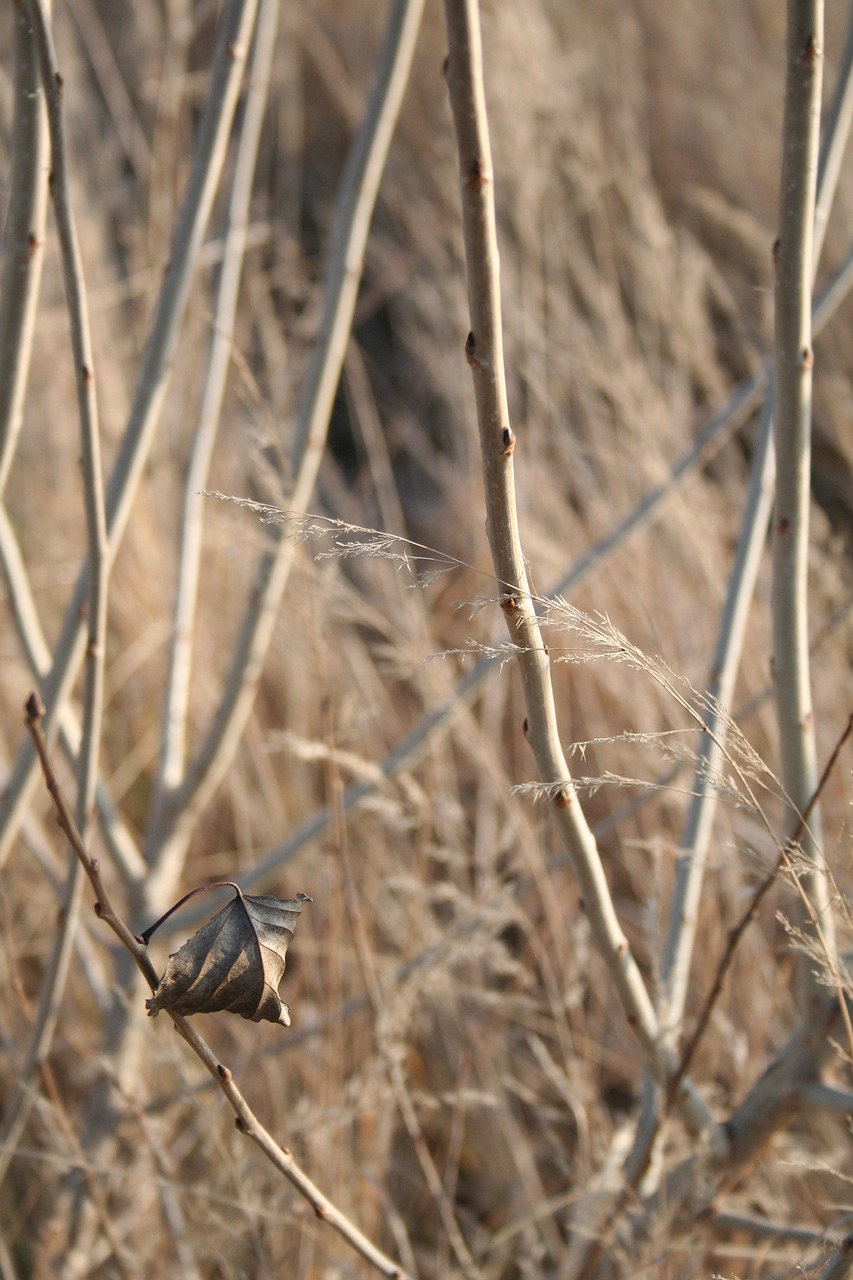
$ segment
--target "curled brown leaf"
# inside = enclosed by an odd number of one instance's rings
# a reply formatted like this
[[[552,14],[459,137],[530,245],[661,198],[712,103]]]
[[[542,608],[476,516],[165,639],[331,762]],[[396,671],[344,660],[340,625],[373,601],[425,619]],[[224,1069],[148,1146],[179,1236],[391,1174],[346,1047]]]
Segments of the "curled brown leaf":
[[[290,1026],[290,1008],[279,998],[278,989],[285,970],[285,953],[292,938],[296,920],[310,896],[300,892],[294,899],[281,900],[274,897],[244,895],[237,885],[232,885],[238,895],[173,954],[154,994],[145,1004],[150,1017],[165,1009],[187,1016],[199,1012],[227,1011],[256,1022],[267,1020]],[[146,943],[153,929],[142,936]]]

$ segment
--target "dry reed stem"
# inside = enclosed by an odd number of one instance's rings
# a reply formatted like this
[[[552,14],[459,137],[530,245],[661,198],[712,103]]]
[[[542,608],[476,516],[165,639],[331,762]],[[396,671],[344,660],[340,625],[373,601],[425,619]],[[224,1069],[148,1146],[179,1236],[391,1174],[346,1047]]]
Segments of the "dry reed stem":
[[[177,1030],[219,1086],[234,1112],[236,1128],[255,1142],[271,1162],[311,1206],[318,1219],[327,1223],[354,1249],[381,1274],[392,1280],[409,1280],[405,1272],[373,1244],[320,1190],[304,1172],[288,1149],[280,1146],[255,1116],[234,1080],[232,1072],[221,1062],[185,1017],[166,1009]],[[99,863],[91,858],[65,799],[51,760],[42,724],[45,709],[34,692],[27,701],[25,723],[30,733],[59,823],[95,894],[95,913],[112,931],[127,950],[152,991],[157,988],[159,977],[146,947],[131,931],[114,906],[101,874]]]

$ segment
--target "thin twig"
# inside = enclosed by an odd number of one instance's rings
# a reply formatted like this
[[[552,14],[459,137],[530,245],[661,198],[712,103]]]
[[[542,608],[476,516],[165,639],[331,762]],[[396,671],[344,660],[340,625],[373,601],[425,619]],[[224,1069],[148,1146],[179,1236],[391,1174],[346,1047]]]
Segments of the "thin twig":
[[[829,758],[818,783],[786,847],[782,848],[772,869],[757,886],[747,907],[740,919],[730,931],[725,950],[719,962],[713,983],[707,995],[693,1031],[684,1048],[678,1070],[669,1085],[668,1102],[673,1097],[679,1081],[689,1069],[697,1048],[706,1030],[741,938],[756,915],[760,905],[769,890],[776,881],[790,854],[800,841],[808,827],[810,817],[835,767],[841,751],[853,732],[853,715],[851,715]]]
[[[95,374],[84,273],[70,192],[63,110],[63,80],[57,65],[47,7],[43,0],[25,0],[32,21],[46,99],[51,148],[51,167],[49,183],[60,243],[81,426],[82,461],[89,561],[87,611],[86,672],[76,814],[77,825],[85,832],[94,798],[101,735],[107,605],[108,559],[106,519]]]
[[[406,1273],[362,1234],[359,1230],[315,1185],[298,1164],[289,1150],[280,1146],[256,1118],[235,1082],[231,1070],[221,1062],[184,1016],[165,1010],[181,1035],[220,1087],[235,1114],[237,1128],[256,1143],[275,1167],[280,1171],[311,1206],[316,1216],[330,1225],[367,1261],[381,1274],[394,1280],[408,1280]],[[39,759],[47,788],[56,810],[59,824],[89,881],[95,896],[95,913],[112,931],[129,953],[152,991],[157,988],[159,977],[145,945],[136,938],[114,906],[102,877],[99,862],[91,858],[65,799],[53,767],[42,725],[45,710],[34,692],[26,703],[26,723]]]

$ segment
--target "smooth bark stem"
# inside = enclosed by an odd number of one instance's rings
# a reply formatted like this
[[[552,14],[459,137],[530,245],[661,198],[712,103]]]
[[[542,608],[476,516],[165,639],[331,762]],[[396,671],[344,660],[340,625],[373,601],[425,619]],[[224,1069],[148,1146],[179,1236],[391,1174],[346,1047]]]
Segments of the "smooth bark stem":
[[[43,261],[47,203],[48,133],[35,44],[28,10],[22,4],[14,8],[14,122],[12,131],[9,200],[5,231],[5,257],[0,310],[0,497],[5,489],[23,418],[23,406],[31,358],[36,313]]]
[[[722,747],[728,732],[724,710],[731,705],[751,600],[757,580],[775,493],[774,402],[772,389],[763,407],[741,535],[730,579],[712,666],[710,692],[720,707],[708,714],[709,733],[702,738],[694,781],[693,795],[677,864],[677,876],[662,966],[665,1034],[675,1042],[681,1031],[696,933],[706,860],[719,794],[712,784],[722,760]],[[853,20],[851,16],[844,53],[821,148],[818,170],[812,261],[813,283],[853,118]],[[812,325],[815,335],[820,327],[820,307],[812,306]]]
[[[44,0],[26,0],[47,104],[51,162],[49,186],[53,203],[61,253],[77,389],[82,445],[81,453],[90,567],[87,618],[87,651],[82,732],[78,758],[78,790],[75,824],[85,833],[94,806],[102,724],[108,571],[106,527],[98,413],[85,281],[71,197],[63,112],[63,79],[58,68],[51,30],[49,9]],[[40,993],[38,1011],[24,1072],[3,1126],[4,1152],[12,1149],[9,1135],[19,1135],[35,1096],[31,1077],[50,1052],[65,990],[77,930],[83,886],[82,872],[77,861],[72,858],[63,898],[63,917]]]
[[[504,616],[517,653],[527,715],[526,732],[542,781],[546,784],[550,808],[578,878],[597,946],[608,967],[626,1016],[655,1068],[660,1071],[657,1019],[640,971],[619,923],[593,834],[581,809],[559,737],[548,656],[531,597],[519,535],[514,480],[516,438],[510,424],[504,371],[498,247],[496,234],[492,163],[484,90],[479,12],[476,0],[445,0],[449,52],[446,73],[457,143],[471,328],[465,351],[472,372],[482,455],[487,530]]]
[[[788,0],[787,69],[778,237],[775,247],[775,333],[777,496],[774,520],[773,603],[774,670],[776,685],[782,779],[795,815],[803,812],[817,785],[818,774],[808,652],[807,558],[808,554],[813,357],[811,323],[812,261],[823,55],[823,4],[818,0]],[[830,948],[834,943],[829,890],[823,865],[820,811],[815,811],[801,840],[802,852],[814,871],[803,882]],[[801,955],[798,965],[799,998],[804,1012],[821,1009],[821,993],[812,976],[813,961]]]

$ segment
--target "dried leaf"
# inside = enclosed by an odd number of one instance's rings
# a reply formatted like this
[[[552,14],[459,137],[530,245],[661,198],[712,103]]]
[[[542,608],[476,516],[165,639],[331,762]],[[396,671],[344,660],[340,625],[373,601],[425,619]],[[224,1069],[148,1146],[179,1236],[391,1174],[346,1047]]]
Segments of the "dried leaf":
[[[164,1008],[183,1015],[224,1010],[256,1022],[265,1020],[290,1026],[290,1007],[279,999],[278,988],[285,970],[285,953],[292,938],[296,920],[309,896],[300,892],[295,899],[281,900],[273,897],[245,895],[234,885],[238,895],[170,957],[166,970],[154,994],[146,1003],[149,1016],[155,1016]],[[147,942],[154,927],[142,938]]]

